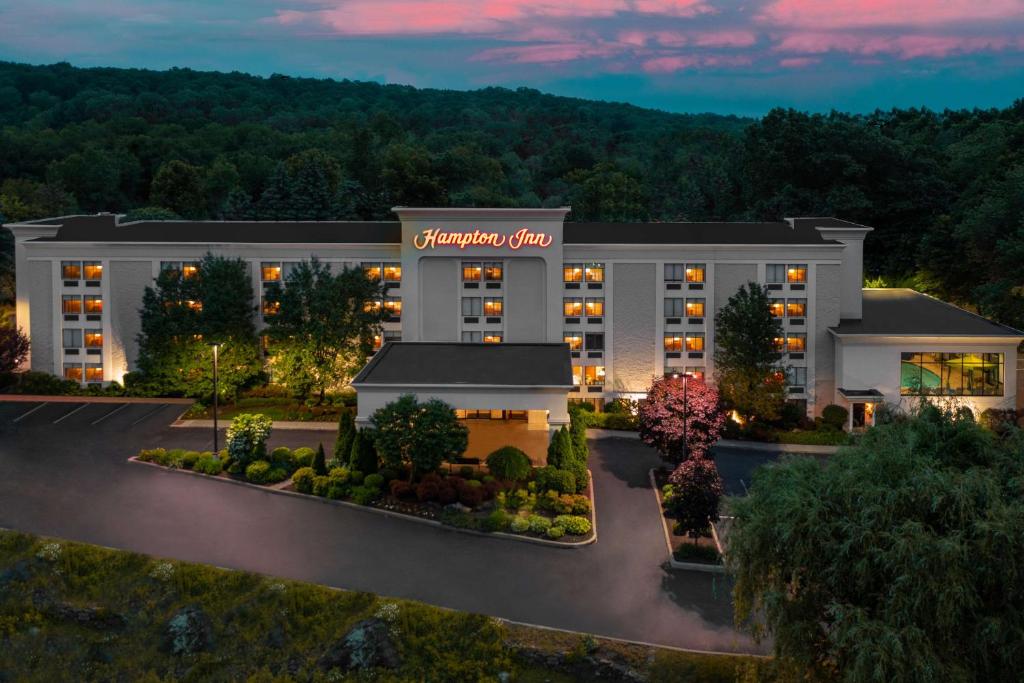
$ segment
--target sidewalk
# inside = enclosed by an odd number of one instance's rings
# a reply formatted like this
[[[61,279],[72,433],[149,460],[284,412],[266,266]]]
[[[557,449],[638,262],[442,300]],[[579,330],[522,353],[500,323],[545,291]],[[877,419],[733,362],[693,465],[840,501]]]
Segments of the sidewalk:
[[[273,421],[273,429],[288,430],[325,431],[338,432],[338,421]],[[205,428],[209,429],[213,427],[213,419],[179,419],[173,423],[171,427],[188,428]],[[218,420],[219,427],[227,428],[231,422],[231,418],[223,418]]]

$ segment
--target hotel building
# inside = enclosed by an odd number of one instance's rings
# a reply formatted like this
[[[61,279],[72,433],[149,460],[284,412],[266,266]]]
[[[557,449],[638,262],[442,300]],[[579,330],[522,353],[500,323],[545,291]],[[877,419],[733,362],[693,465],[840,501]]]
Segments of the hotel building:
[[[469,416],[522,417],[539,426],[556,426],[567,420],[564,397],[600,404],[616,397],[642,397],[653,377],[682,372],[714,378],[715,314],[744,282],[765,284],[784,333],[777,340],[788,375],[789,397],[815,416],[830,402],[849,407],[852,427],[870,423],[877,402],[899,404],[920,393],[958,398],[976,409],[1018,407],[1017,350],[1024,334],[910,290],[863,290],[863,244],[873,229],[834,218],[798,218],[775,222],[725,223],[565,223],[566,209],[395,208],[396,222],[306,222],[122,221],[116,214],[70,216],[5,225],[14,233],[17,276],[17,322],[32,339],[31,368],[87,383],[117,381],[135,367],[143,290],[166,268],[188,277],[206,252],[243,259],[250,267],[259,324],[274,313],[276,303],[262,297],[266,284],[283,280],[296,262],[315,256],[335,269],[358,268],[388,284],[382,342],[396,342],[375,357],[354,382],[360,395],[359,420],[364,421],[374,407],[405,391],[440,396]]]

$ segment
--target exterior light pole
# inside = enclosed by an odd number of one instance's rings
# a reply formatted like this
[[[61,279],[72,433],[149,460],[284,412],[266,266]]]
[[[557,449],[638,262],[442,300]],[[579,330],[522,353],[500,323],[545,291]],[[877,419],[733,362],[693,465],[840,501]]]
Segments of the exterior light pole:
[[[682,376],[684,389],[684,403],[683,426],[683,460],[685,461],[688,456],[687,423],[689,406],[688,405],[688,380],[690,376],[690,372],[684,372]]]
[[[215,460],[219,458],[218,436],[218,367],[219,343],[212,343],[213,363],[213,456]]]

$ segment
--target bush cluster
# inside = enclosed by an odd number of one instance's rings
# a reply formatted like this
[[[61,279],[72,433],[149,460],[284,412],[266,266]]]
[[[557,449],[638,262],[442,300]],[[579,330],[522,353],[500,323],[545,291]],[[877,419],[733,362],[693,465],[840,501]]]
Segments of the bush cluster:
[[[592,529],[591,521],[586,517],[575,515],[558,515],[554,519],[551,525],[564,529],[564,532],[573,535],[585,535],[590,533]]]
[[[585,496],[577,494],[568,495],[564,494],[560,495],[553,491],[538,496],[536,506],[538,510],[552,513],[556,515],[589,515],[591,510],[590,500]]]
[[[553,434],[548,450],[547,457],[548,466],[572,473],[575,486],[575,492],[582,492],[587,486],[589,479],[587,468],[587,459],[589,455],[589,451],[586,440],[586,428],[589,417],[594,414],[581,406],[589,406],[589,404],[580,404],[580,406],[574,405],[570,407],[570,425],[568,429],[564,426]]]
[[[183,469],[192,470],[204,474],[217,475],[231,463],[226,450],[222,450],[217,458],[211,451],[200,452],[182,449],[175,449],[153,448],[155,449],[142,449],[136,459],[144,462],[148,462],[175,469]]]

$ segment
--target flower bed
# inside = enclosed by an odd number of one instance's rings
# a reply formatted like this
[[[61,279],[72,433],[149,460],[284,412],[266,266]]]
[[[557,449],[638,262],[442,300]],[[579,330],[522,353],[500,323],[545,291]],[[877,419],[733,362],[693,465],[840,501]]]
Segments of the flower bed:
[[[705,534],[695,539],[677,531],[677,523],[665,513],[666,499],[672,495],[672,485],[668,480],[668,472],[662,469],[654,470],[654,480],[657,485],[656,490],[659,502],[662,506],[663,518],[673,559],[680,562],[714,565],[719,565],[723,562],[721,555],[710,531],[710,526]]]

